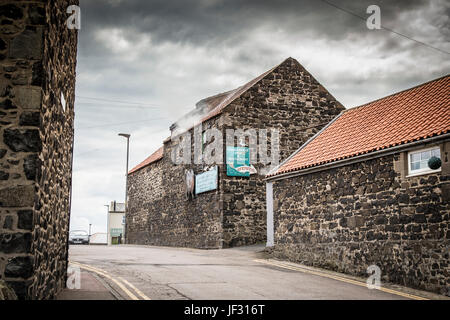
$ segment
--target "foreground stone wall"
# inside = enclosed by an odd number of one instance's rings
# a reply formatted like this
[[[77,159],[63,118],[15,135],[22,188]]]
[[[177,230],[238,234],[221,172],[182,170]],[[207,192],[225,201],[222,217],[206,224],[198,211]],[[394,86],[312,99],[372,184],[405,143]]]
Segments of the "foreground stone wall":
[[[449,224],[450,206],[449,202],[450,170],[443,168],[442,172],[414,177],[402,177],[402,173],[394,167],[403,156],[396,154],[345,166],[274,182],[274,222],[275,238],[274,255],[279,258],[365,277],[367,267],[374,264],[381,268],[382,280],[445,294],[450,286],[450,266],[449,261],[450,233]]]
[[[2,24],[0,31],[0,122],[0,275],[21,299],[51,299],[65,284],[67,261],[67,239],[68,233],[72,160],[73,118],[77,32],[66,27],[67,7],[78,1],[3,1],[0,5]],[[66,102],[64,110],[62,103],[62,93]]]
[[[225,109],[225,129],[268,129],[268,149],[270,155],[272,138],[270,133],[271,129],[279,129],[280,162],[288,157],[310,138],[340,113],[344,108],[317,80],[294,59],[289,58]],[[224,247],[254,244],[266,240],[266,192],[264,178],[269,169],[259,161],[254,165],[259,173],[248,177],[228,177],[225,173],[222,182],[224,205]]]

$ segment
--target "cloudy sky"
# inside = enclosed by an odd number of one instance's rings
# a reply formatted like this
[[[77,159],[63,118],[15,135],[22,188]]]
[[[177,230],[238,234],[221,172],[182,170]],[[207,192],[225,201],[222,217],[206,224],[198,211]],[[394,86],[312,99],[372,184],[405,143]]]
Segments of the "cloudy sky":
[[[71,229],[87,229],[92,222],[93,232],[106,232],[106,204],[113,200],[123,201],[125,192],[126,139],[116,136],[120,132],[130,133],[130,168],[139,163],[162,144],[162,140],[170,135],[168,127],[184,113],[192,109],[197,101],[207,96],[236,88],[289,57],[296,59],[347,108],[352,107],[448,74],[450,69],[450,8],[447,0],[374,1],[334,0],[280,0],[274,1],[252,0],[80,0],[81,12],[81,27],[79,37],[75,112],[76,116]],[[429,45],[424,45],[386,30],[370,30],[366,27],[367,7],[373,4],[380,6],[382,26]]]

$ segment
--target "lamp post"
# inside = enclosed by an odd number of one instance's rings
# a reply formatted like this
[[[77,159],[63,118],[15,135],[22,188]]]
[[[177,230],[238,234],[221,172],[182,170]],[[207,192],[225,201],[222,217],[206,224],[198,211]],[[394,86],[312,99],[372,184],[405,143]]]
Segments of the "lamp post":
[[[119,133],[118,135],[126,138],[127,140],[127,149],[126,168],[126,176],[125,195],[125,204],[124,202],[125,210],[125,220],[123,236],[124,239],[123,240],[125,245],[127,243],[126,238],[127,233],[126,232],[126,225],[127,205],[127,201],[128,181],[128,173],[129,153],[129,140],[131,135],[129,134],[123,133]]]
[[[109,216],[109,205],[107,204],[103,206],[107,207],[107,245],[109,245],[110,241],[110,234],[109,219],[110,221]]]
[[[92,224],[90,223],[89,223],[89,239],[88,237],[89,241],[89,245],[90,244],[91,234],[91,228]]]

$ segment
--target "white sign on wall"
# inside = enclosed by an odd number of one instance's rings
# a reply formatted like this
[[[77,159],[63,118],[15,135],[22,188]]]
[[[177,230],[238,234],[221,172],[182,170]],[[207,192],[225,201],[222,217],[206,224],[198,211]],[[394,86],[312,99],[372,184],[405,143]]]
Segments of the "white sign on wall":
[[[195,194],[197,194],[217,189],[218,177],[218,167],[216,166],[210,170],[195,176]]]

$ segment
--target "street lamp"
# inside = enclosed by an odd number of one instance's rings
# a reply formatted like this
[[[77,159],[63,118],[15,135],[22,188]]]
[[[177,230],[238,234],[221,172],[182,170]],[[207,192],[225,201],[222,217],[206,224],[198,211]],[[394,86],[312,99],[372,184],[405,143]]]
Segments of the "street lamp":
[[[128,173],[129,153],[129,140],[131,135],[129,134],[123,133],[119,133],[118,135],[126,138],[127,140],[127,151],[126,170],[126,177],[125,196],[125,204],[124,202],[125,208],[125,215],[124,234],[124,241],[125,245],[127,243],[126,238],[126,225],[127,205],[127,200],[128,180]]]
[[[109,205],[107,204],[103,206],[107,207],[107,245],[109,245],[110,239],[110,234],[109,219],[110,221],[109,214]]]

